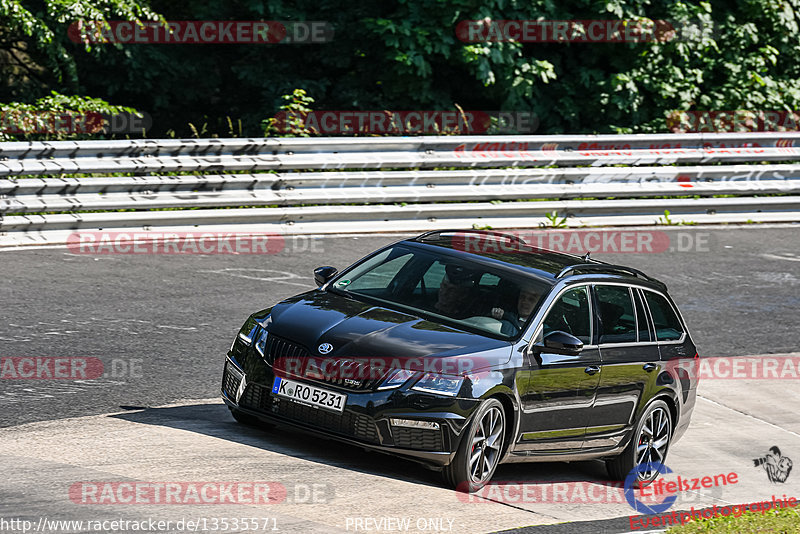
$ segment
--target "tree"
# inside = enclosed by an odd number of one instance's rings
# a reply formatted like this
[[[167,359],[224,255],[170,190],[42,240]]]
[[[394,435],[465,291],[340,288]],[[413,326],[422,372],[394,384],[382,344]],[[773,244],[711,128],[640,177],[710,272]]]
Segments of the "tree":
[[[69,41],[67,34],[68,24],[78,20],[89,20],[104,23],[112,17],[134,20],[156,20],[160,18],[145,3],[134,0],[46,0],[42,1],[22,0],[0,0],[0,78],[6,82],[0,88],[0,106],[5,114],[13,112],[19,117],[26,112],[33,113],[67,111],[63,105],[70,104],[77,107],[72,111],[98,111],[108,113],[133,110],[129,107],[113,106],[100,99],[94,99],[81,94],[81,76],[91,73],[79,72],[76,61],[76,54],[88,54],[100,63],[109,51]],[[32,137],[52,138],[49,133]]]
[[[610,0],[606,2],[531,0],[397,0],[393,2],[345,2],[341,0],[249,0],[174,2],[170,0],[153,0],[149,7],[139,0],[95,2],[0,0],[1,52],[20,57],[5,67],[8,82],[0,101],[18,99],[29,102],[54,90],[64,94],[87,95],[150,112],[153,117],[152,135],[192,135],[191,123],[205,126],[200,135],[228,135],[230,124],[242,121],[242,135],[263,135],[262,121],[274,115],[297,88],[305,91],[317,110],[439,110],[532,111],[540,118],[540,133],[563,133],[667,131],[667,117],[672,110],[798,109],[800,102],[800,39],[796,0],[744,0],[740,3],[651,0]],[[331,41],[314,44],[145,44],[87,46],[67,41],[65,25],[77,19],[155,19],[155,11],[168,20],[235,20],[326,21],[336,30]],[[678,31],[677,38],[643,43],[602,43],[464,42],[456,31],[461,21],[639,19],[668,20]]]

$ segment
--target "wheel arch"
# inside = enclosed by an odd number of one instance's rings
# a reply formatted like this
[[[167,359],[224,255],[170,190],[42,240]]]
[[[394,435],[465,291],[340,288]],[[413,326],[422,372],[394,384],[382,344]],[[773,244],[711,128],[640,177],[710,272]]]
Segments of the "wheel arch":
[[[677,404],[675,399],[670,395],[665,392],[655,396],[650,402],[645,409],[645,412],[648,406],[657,400],[663,400],[670,411],[670,415],[672,419],[672,426],[671,433],[674,434],[677,424],[679,417],[679,413]]]
[[[492,398],[496,399],[501,403],[506,419],[506,427],[504,433],[504,440],[503,449],[501,453],[501,463],[509,452],[516,433],[517,423],[517,406],[514,399],[509,393],[503,392],[496,392],[486,398]]]

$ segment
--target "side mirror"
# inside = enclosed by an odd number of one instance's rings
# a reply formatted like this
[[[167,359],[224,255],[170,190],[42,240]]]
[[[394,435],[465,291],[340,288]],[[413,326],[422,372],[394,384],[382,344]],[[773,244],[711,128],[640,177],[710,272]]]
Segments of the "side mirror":
[[[583,344],[581,340],[572,335],[562,331],[553,331],[546,335],[543,341],[543,345],[535,345],[534,348],[539,352],[551,352],[557,354],[576,356],[583,350]]]
[[[338,272],[337,268],[330,266],[323,266],[315,269],[314,272],[314,279],[319,288],[320,287],[332,279]]]

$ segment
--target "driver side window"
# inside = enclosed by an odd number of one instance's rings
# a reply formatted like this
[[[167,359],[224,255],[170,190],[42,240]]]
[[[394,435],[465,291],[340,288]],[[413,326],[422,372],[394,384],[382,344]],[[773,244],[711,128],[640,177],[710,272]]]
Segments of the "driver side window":
[[[591,343],[591,320],[587,287],[583,286],[569,290],[562,294],[553,305],[544,320],[543,331],[544,336],[554,331],[562,331],[573,335],[587,345]]]

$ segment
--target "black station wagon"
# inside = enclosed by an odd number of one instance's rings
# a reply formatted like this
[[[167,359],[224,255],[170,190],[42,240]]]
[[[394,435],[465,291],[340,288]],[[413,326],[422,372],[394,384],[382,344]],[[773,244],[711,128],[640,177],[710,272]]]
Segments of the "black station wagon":
[[[610,477],[621,481],[636,468],[639,485],[654,480],[671,444],[686,431],[695,402],[696,379],[671,362],[698,357],[684,321],[663,284],[637,270],[577,256],[534,248],[513,235],[477,230],[432,231],[382,248],[340,272],[330,266],[313,271],[318,287],[249,316],[227,354],[222,381],[222,398],[238,421],[247,424],[282,423],[359,446],[408,458],[443,472],[446,482],[461,491],[476,491],[491,479],[499,462],[605,460]],[[471,252],[465,244],[477,240],[490,245]]]

